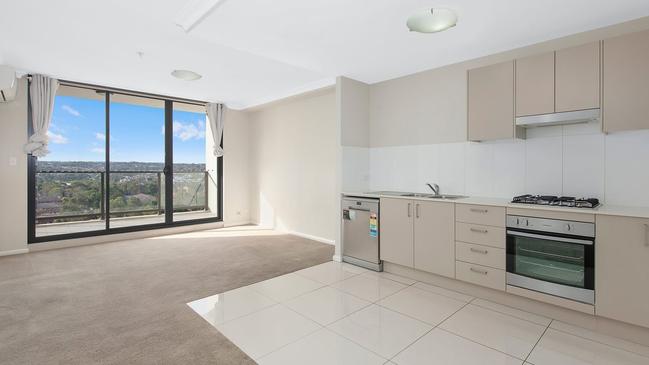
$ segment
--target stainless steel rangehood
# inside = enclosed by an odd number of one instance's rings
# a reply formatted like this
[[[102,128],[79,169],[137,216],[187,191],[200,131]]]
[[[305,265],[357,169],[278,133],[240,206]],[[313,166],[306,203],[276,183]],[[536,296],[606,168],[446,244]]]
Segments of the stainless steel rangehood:
[[[566,112],[561,112],[545,114],[517,117],[515,121],[516,126],[527,128],[545,126],[559,125],[583,123],[599,120],[600,116],[600,108],[590,109]]]

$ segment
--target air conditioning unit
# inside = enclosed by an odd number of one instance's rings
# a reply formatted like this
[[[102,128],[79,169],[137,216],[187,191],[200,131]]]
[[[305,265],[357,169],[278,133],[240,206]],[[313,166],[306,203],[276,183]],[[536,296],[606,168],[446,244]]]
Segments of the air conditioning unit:
[[[13,101],[15,98],[18,84],[15,71],[11,66],[0,65],[0,102],[6,102]]]

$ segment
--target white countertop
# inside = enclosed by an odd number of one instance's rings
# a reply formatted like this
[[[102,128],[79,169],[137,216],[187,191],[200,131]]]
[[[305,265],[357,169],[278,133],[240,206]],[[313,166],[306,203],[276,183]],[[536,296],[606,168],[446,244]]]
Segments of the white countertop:
[[[624,206],[602,205],[593,209],[540,205],[511,203],[510,199],[501,198],[479,197],[467,197],[446,200],[421,197],[401,196],[386,194],[380,194],[383,192],[343,192],[341,195],[371,198],[389,198],[445,202],[460,204],[470,204],[490,206],[496,206],[508,208],[515,208],[528,209],[586,214],[605,215],[645,218],[649,218],[649,207],[636,207]]]

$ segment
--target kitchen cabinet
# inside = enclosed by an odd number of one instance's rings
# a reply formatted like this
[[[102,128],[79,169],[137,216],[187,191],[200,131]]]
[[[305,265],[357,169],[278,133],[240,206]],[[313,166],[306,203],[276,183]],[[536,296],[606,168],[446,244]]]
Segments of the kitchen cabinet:
[[[501,63],[474,69],[468,70],[468,113],[467,118],[468,140],[473,141],[482,141],[514,138],[515,134],[514,121],[514,61]]]
[[[649,219],[599,215],[596,217],[595,280],[596,297],[595,310],[597,315],[614,319],[642,326],[649,327],[649,291],[646,286],[649,281]]]
[[[556,51],[555,78],[556,87],[555,100],[555,112],[562,112],[598,108],[600,107],[600,42],[593,42],[584,45]]]
[[[382,198],[380,207],[381,213],[380,220],[381,239],[380,244],[381,259],[393,263],[444,276],[454,277],[455,267],[454,224],[455,218],[453,202],[436,202],[390,198]]]
[[[606,133],[619,131],[643,129],[649,129],[649,31],[643,31],[608,39],[603,41],[603,129]]]
[[[554,62],[555,64],[554,52],[552,52],[515,60],[515,64],[516,84],[516,117],[541,114],[553,113],[555,109],[554,102],[554,94],[555,90],[554,77]]]
[[[417,269],[449,277],[454,277],[455,268],[454,225],[455,220],[454,207],[454,203],[444,202],[415,201],[414,240],[414,267]]]
[[[410,267],[414,267],[414,249],[413,240],[414,236],[413,215],[413,201],[405,199],[387,198],[381,198],[380,203],[380,256],[382,260]]]

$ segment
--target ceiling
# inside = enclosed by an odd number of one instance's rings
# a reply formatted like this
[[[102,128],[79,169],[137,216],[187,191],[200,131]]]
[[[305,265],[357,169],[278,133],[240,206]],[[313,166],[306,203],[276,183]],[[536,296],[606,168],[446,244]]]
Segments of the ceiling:
[[[104,1],[72,0],[43,1],[39,0],[0,0],[1,61],[24,71],[42,73],[65,79],[201,100],[226,102],[230,107],[243,108],[334,83],[336,76],[342,75],[369,83],[373,83],[412,73],[617,23],[649,15],[648,0],[546,0],[542,1],[494,0],[226,0],[187,34],[174,23],[176,16],[191,0],[122,0]],[[451,7],[459,13],[458,26],[438,34],[408,33],[405,23],[407,17],[416,10],[433,6]],[[178,68],[192,70],[204,75],[201,80],[190,82],[175,79],[168,73]]]

